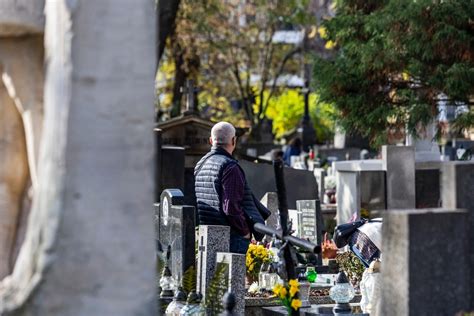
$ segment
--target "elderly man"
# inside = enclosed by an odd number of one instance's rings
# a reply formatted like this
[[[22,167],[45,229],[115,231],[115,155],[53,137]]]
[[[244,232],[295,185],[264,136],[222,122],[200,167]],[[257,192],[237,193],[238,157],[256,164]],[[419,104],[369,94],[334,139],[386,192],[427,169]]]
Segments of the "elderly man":
[[[198,163],[195,168],[195,187],[199,220],[199,225],[223,225],[231,227],[230,240],[230,252],[245,254],[249,245],[253,223],[259,222],[263,223],[264,219],[260,213],[262,206],[255,199],[246,181],[244,173],[237,161],[232,156],[236,146],[235,128],[228,122],[219,122],[212,127],[210,140],[211,150]]]

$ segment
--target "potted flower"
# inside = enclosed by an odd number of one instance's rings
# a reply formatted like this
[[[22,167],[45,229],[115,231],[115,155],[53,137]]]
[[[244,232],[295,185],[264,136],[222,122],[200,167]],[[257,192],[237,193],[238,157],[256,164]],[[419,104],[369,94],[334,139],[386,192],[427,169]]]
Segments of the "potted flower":
[[[279,298],[284,307],[286,308],[289,315],[292,315],[296,311],[302,306],[302,301],[298,297],[299,288],[299,284],[297,280],[293,279],[288,282],[288,284],[283,285],[278,283],[273,289],[274,295]]]
[[[263,246],[264,245],[251,243],[247,251],[246,256],[246,275],[248,284],[252,284],[254,282],[258,280],[258,275],[260,271],[261,267],[263,263],[269,263],[272,261],[272,257],[268,249]]]

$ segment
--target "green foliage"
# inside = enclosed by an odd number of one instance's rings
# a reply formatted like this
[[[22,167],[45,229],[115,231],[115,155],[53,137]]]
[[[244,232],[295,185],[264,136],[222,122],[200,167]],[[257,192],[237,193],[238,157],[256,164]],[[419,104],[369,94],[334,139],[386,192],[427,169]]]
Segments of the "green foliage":
[[[473,32],[474,2],[463,0],[441,1],[422,0],[418,1],[406,0],[338,0],[337,5],[337,15],[324,23],[327,39],[336,43],[340,51],[334,59],[326,60],[316,57],[314,71],[315,84],[323,101],[335,104],[341,114],[343,127],[350,131],[355,130],[371,138],[375,145],[390,141],[390,131],[404,131],[406,126],[409,132],[415,135],[419,130],[438,115],[437,103],[441,99],[446,99],[450,105],[472,105],[471,99],[474,92],[474,68],[472,48],[474,40]],[[474,121],[470,121],[467,126],[474,126]]]
[[[336,262],[338,263],[340,270],[344,271],[353,284],[359,284],[362,279],[362,275],[365,269],[364,265],[361,262],[352,252],[348,251],[343,253],[337,254],[336,258]]]
[[[474,109],[471,108],[471,110],[467,112],[465,112],[457,116],[452,125],[452,132],[455,134],[459,134],[464,130],[466,130],[474,125]]]
[[[313,22],[314,17],[308,10],[309,0],[258,0],[248,1],[232,0],[228,1],[216,0],[181,0],[180,7],[176,21],[176,30],[168,44],[165,59],[160,68],[158,91],[160,109],[166,112],[177,103],[176,96],[179,91],[176,86],[184,84],[183,77],[194,79],[200,87],[199,106],[207,109],[205,115],[215,120],[229,120],[241,126],[257,127],[265,117],[268,104],[264,102],[263,93],[269,90],[271,95],[278,90],[277,80],[283,73],[300,75],[302,58],[293,58],[296,56],[301,57],[302,48],[292,44],[276,43],[273,39],[276,32],[286,26],[292,26],[302,29]],[[242,110],[235,113],[231,107],[229,100],[239,100]],[[180,71],[183,76],[172,76]],[[257,110],[252,111],[255,103]],[[255,102],[258,97],[262,102]]]
[[[219,315],[223,310],[222,300],[223,296],[228,290],[228,273],[229,265],[221,262],[222,263],[217,263],[215,273],[210,282],[205,299],[204,306],[206,307],[208,315]]]
[[[184,272],[182,280],[182,286],[184,291],[188,294],[192,291],[196,290],[196,282],[197,274],[196,270],[194,266],[191,266]]]
[[[278,139],[290,130],[298,126],[304,114],[304,95],[298,90],[294,89],[290,89],[277,96],[272,96],[268,102],[267,117],[273,120],[273,131]],[[319,96],[312,92],[309,97],[309,108],[310,116],[316,132],[318,142],[323,142],[331,138],[334,133],[334,126],[335,112],[334,107],[330,104],[320,101]],[[264,98],[268,98],[269,92],[264,92]]]

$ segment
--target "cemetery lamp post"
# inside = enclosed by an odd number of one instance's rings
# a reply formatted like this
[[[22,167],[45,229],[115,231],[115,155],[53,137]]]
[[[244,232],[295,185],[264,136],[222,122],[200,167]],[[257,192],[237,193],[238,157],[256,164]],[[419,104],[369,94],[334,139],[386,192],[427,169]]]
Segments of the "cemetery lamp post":
[[[338,275],[336,280],[336,284],[330,289],[330,297],[336,302],[336,306],[333,308],[333,312],[335,315],[342,314],[351,314],[351,307],[349,303],[355,295],[354,289],[349,282],[345,273],[342,270]]]
[[[303,148],[304,150],[309,152],[310,147],[315,144],[316,140],[316,133],[311,121],[309,113],[309,93],[310,95],[309,83],[307,80],[305,83],[305,87],[301,89],[301,93],[303,93],[304,97],[304,113],[303,117],[301,121],[301,129]]]

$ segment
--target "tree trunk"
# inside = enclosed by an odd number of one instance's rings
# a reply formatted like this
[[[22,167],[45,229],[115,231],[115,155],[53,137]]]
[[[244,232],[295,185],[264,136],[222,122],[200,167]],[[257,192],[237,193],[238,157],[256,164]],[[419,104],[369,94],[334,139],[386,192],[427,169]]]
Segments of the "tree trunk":
[[[157,0],[157,65],[158,65],[163,55],[166,43],[166,39],[174,32],[176,16],[179,9],[180,0]]]

